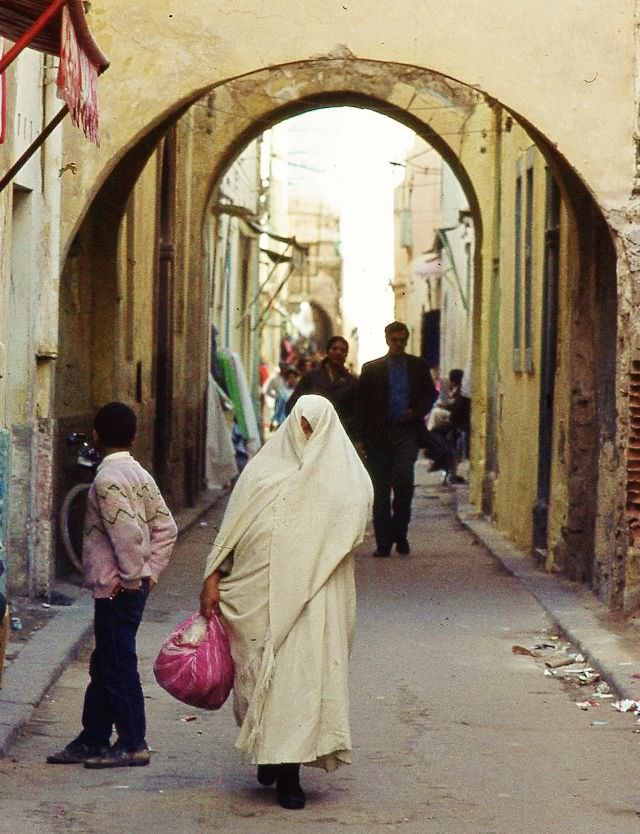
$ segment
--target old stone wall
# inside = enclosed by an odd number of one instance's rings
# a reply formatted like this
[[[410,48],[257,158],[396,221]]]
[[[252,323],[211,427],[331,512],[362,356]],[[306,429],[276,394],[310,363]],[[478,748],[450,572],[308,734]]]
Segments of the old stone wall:
[[[640,260],[640,206],[635,195],[630,201],[628,210],[608,213],[607,219],[617,236],[617,358],[615,378],[616,385],[617,435],[607,447],[607,455],[604,460],[602,491],[606,491],[612,511],[598,526],[600,552],[608,552],[615,547],[615,560],[600,558],[599,571],[607,576],[610,587],[610,595],[614,602],[628,610],[637,610],[640,606],[640,508],[638,504],[638,461],[640,445],[637,438],[638,374],[640,355],[640,323],[638,319]],[[625,496],[623,502],[618,499],[619,495]]]
[[[518,6],[486,0],[464,7],[464,26],[460,28],[460,4],[437,0],[426,7],[415,0],[405,0],[385,8],[372,0],[347,7],[314,0],[303,5],[280,0],[258,16],[253,5],[243,0],[224,12],[196,0],[185,0],[173,11],[162,4],[143,2],[134,8],[124,0],[100,0],[92,4],[89,21],[98,43],[111,60],[111,69],[101,78],[102,147],[99,152],[69,134],[65,160],[77,164],[77,175],[67,180],[64,237],[69,243],[89,204],[122,154],[173,111],[217,85],[267,67],[281,67],[315,59],[350,56],[377,64],[384,75],[389,66],[426,67],[444,78],[453,78],[484,92],[536,126],[572,165],[604,206],[614,208],[626,199],[633,160],[629,104],[633,99],[635,78],[635,0],[613,0],[605,7],[597,0],[580,3],[574,0],[540,9],[538,5]],[[282,103],[288,100],[288,88],[281,88]],[[615,42],[616,61],[609,60]],[[331,64],[325,80],[331,84]]]
[[[227,165],[248,141],[279,120],[315,106],[354,104],[379,110],[415,128],[446,158],[466,191],[477,232],[474,320],[474,404],[471,497],[521,546],[529,548],[537,466],[539,318],[544,167],[549,164],[561,182],[567,231],[559,339],[571,347],[561,351],[558,378],[566,387],[555,408],[553,480],[548,566],[594,582],[599,592],[613,604],[632,605],[638,583],[635,550],[625,550],[626,524],[619,524],[623,482],[616,461],[625,458],[626,430],[610,424],[614,413],[626,418],[637,336],[634,251],[638,217],[626,210],[632,164],[627,107],[633,83],[632,3],[618,0],[605,11],[597,3],[559,5],[542,17],[534,9],[507,21],[495,4],[481,3],[469,11],[468,24],[454,48],[443,49],[450,39],[435,37],[452,13],[450,4],[439,3],[429,12],[436,25],[403,42],[404,17],[394,8],[395,27],[384,46],[371,37],[386,15],[369,15],[361,32],[352,26],[364,7],[343,24],[332,10],[324,10],[325,27],[312,27],[288,4],[277,4],[306,37],[303,55],[296,55],[281,39],[268,37],[278,11],[258,21],[239,13],[211,23],[187,0],[168,22],[156,8],[127,10],[129,35],[140,27],[156,48],[139,57],[138,75],[123,77],[119,69],[104,79],[104,146],[98,153],[69,138],[64,158],[77,164],[77,177],[65,179],[63,234],[69,246],[92,198],[105,183],[86,230],[108,232],[90,245],[86,267],[114,287],[129,265],[113,259],[127,188],[143,169],[132,156],[150,128],[156,129],[155,143],[169,125],[171,113],[198,94],[209,92],[205,107],[200,101],[176,127],[178,157],[172,319],[176,323],[171,383],[177,405],[168,454],[174,501],[188,501],[198,474],[208,339],[203,316],[209,294],[202,259],[207,203]],[[514,187],[518,161],[532,149],[534,198],[531,367],[513,368]],[[611,266],[599,211],[593,197],[621,232],[621,260],[618,266],[618,343],[611,347]],[[93,7],[100,45],[118,57],[128,47],[118,16],[119,1]],[[117,372],[109,362],[90,369],[92,393],[131,387],[131,373],[114,387]],[[604,349],[608,370],[615,365],[616,389],[599,384],[595,361]],[[104,358],[115,354],[113,333],[105,327],[96,347]],[[96,296],[91,311],[98,322],[109,322],[109,304]],[[265,43],[259,62],[247,44],[247,26]],[[610,58],[611,37],[619,44],[618,59],[605,75],[597,68]],[[537,33],[546,43],[545,63],[533,59]],[[114,205],[108,229],[102,228],[99,210]],[[205,62],[201,41],[192,39],[195,25],[200,35],[208,36]],[[415,33],[416,4],[405,3]],[[142,78],[154,74],[153,96]],[[158,60],[172,50],[174,62]],[[513,114],[521,114],[527,122],[519,126]],[[499,14],[501,26],[488,25]],[[420,68],[429,54],[429,69]]]

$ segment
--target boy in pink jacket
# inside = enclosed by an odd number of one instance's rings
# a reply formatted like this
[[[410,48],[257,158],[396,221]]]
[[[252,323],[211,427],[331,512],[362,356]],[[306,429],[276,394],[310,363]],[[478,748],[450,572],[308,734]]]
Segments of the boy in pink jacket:
[[[177,527],[153,478],[130,454],[136,431],[136,415],[127,405],[113,401],[99,410],[94,421],[93,440],[103,457],[89,492],[83,542],[84,585],[93,591],[95,647],[90,660],[90,681],[85,693],[81,733],[61,750],[47,757],[47,762],[54,764],[84,763],[86,768],[105,768],[148,765],[151,757],[145,740],[146,728],[144,701],[137,665],[136,637],[149,591],[153,589],[161,572],[168,564],[177,536]],[[114,726],[118,739],[110,745]]]

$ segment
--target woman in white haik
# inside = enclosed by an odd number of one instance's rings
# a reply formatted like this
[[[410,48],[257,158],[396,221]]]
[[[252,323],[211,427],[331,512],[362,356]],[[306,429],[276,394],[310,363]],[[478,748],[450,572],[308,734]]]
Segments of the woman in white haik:
[[[229,629],[232,654],[235,662],[234,711],[240,730],[235,746],[258,768],[258,781],[265,786],[277,782],[277,799],[284,808],[303,809],[306,800],[298,778],[300,763],[331,770],[350,761],[351,742],[348,713],[348,661],[354,633],[355,593],[352,551],[363,539],[372,501],[371,481],[329,401],[316,395],[301,396],[286,421],[245,468],[233,489],[219,533],[207,561],[201,599],[201,613],[207,618],[218,607]]]

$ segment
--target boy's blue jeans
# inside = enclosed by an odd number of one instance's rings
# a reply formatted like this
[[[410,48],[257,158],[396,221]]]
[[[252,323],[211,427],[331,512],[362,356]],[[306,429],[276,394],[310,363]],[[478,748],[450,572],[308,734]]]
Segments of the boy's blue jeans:
[[[90,682],[85,693],[82,721],[83,730],[77,739],[92,748],[108,747],[114,725],[121,745],[129,751],[138,750],[145,740],[146,724],[143,694],[137,667],[136,636],[142,617],[149,589],[149,580],[143,580],[140,590],[134,591],[121,590],[113,599],[103,598],[95,600],[94,621],[95,647],[90,660]]]

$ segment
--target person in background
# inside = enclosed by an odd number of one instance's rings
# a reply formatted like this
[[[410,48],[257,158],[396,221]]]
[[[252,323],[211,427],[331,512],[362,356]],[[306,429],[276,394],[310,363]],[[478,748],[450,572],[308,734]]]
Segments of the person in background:
[[[458,397],[462,395],[462,383],[464,372],[460,369],[451,369],[449,373],[446,387],[441,391],[440,399],[445,407],[452,402]]]
[[[291,338],[287,333],[281,338],[280,349],[280,367],[287,367],[292,365],[296,360],[297,355],[296,348]]]
[[[414,467],[419,451],[425,416],[431,407],[436,394],[429,368],[423,360],[406,352],[409,335],[408,326],[395,320],[384,329],[388,349],[386,356],[364,364],[355,389],[355,407],[354,434],[357,446],[363,450],[374,487],[373,519],[376,544],[374,556],[389,557],[394,543],[398,554],[409,555],[408,531],[414,487]]]
[[[289,369],[281,362],[278,369],[267,381],[263,388],[265,410],[268,414],[272,415],[275,408],[276,401],[280,393],[285,387],[285,372]],[[264,427],[271,430],[271,420],[265,420]]]
[[[81,733],[61,750],[47,757],[49,764],[83,764],[88,768],[110,768],[149,765],[150,755],[146,740],[146,724],[144,698],[137,666],[136,637],[148,594],[169,562],[177,536],[176,524],[153,478],[130,454],[136,431],[136,415],[124,403],[112,402],[100,409],[94,419],[93,443],[103,457],[89,491],[83,541],[84,586],[93,591],[95,647],[90,660],[90,681],[85,693]],[[109,746],[114,725],[118,739]]]
[[[278,371],[272,375],[264,386],[264,393],[267,398],[274,403],[280,390],[284,387],[285,383],[284,375],[288,368],[289,367],[281,363],[279,366]]]
[[[356,378],[345,366],[349,350],[349,345],[346,339],[340,336],[333,336],[328,341],[326,347],[326,355],[318,369],[309,372],[302,376],[286,406],[287,415],[301,396],[308,394],[322,395],[332,403],[346,432],[351,435],[354,413],[354,398]]]
[[[316,369],[316,364],[314,358],[308,354],[306,354],[297,361],[296,367],[300,375],[304,375],[309,373]]]
[[[283,423],[286,418],[286,406],[288,401],[292,395],[299,378],[298,372],[294,368],[289,368],[283,373],[284,384],[278,391],[275,402],[273,414],[270,427],[273,432]]]
[[[266,384],[270,376],[269,371],[268,365],[265,359],[261,359],[258,370],[259,378],[259,385],[262,389]]]
[[[464,483],[464,479],[457,474],[457,467],[462,457],[466,455],[467,451],[466,447],[470,430],[470,417],[471,399],[462,393],[462,384],[464,372],[460,369],[452,369],[449,374],[447,387],[442,391],[439,399],[430,416],[431,432],[437,439],[443,440],[451,453],[449,462],[445,469],[445,477],[448,482],[454,484]],[[433,468],[442,468],[435,462]]]
[[[261,357],[258,369],[259,395],[260,429],[261,439],[264,439],[266,399],[265,389],[270,375],[268,365],[265,359]]]
[[[440,370],[437,366],[431,369],[432,379],[434,383],[434,387],[439,399],[442,387],[442,381],[440,375]]]

